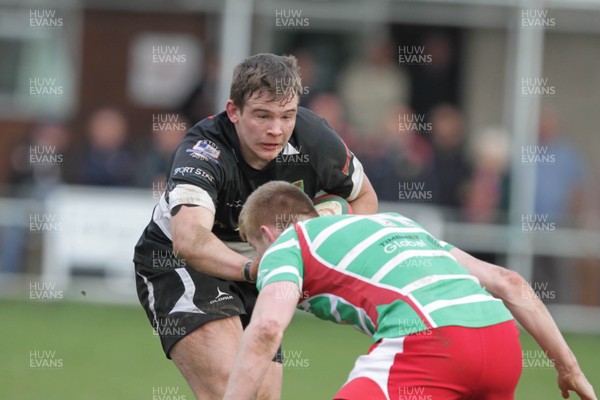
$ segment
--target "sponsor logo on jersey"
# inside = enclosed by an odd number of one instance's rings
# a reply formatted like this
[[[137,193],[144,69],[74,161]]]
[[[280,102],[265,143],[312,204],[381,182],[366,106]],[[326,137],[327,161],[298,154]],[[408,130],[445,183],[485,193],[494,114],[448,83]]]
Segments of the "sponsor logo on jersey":
[[[233,299],[233,296],[225,292],[221,291],[219,287],[217,287],[217,295],[214,299],[209,302],[209,304],[213,304],[219,302]]]
[[[202,178],[209,180],[210,182],[214,182],[214,176],[205,170],[201,168],[193,167],[188,167],[178,167],[173,170],[173,175],[192,175],[190,174],[196,175]]]
[[[200,140],[190,149],[185,150],[187,151],[191,157],[207,161],[211,161],[217,163],[220,155],[220,151],[215,143],[209,140]]]
[[[422,248],[427,246],[425,242],[416,236],[395,235],[379,243],[379,246],[383,247],[384,252],[389,254],[400,250],[404,247],[418,247]]]

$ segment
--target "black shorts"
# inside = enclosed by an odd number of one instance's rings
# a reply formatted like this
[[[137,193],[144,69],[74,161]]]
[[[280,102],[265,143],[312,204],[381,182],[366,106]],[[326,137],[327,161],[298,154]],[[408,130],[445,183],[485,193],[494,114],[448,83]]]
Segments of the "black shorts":
[[[138,297],[155,332],[159,335],[164,352],[169,360],[172,347],[182,338],[204,324],[211,321],[238,315],[244,328],[248,325],[258,294],[255,284],[224,280],[201,273],[189,266],[164,270],[159,272],[154,268],[135,262],[136,282]],[[280,348],[275,359],[281,362]]]

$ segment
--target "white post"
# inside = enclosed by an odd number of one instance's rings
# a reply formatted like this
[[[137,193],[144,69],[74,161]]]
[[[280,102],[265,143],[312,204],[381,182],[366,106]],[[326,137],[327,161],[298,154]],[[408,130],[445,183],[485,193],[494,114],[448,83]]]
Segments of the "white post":
[[[508,36],[516,41],[506,47],[513,52],[507,56],[513,60],[514,69],[512,74],[507,74],[513,77],[512,81],[507,82],[512,99],[512,146],[510,200],[509,208],[510,230],[508,259],[507,266],[521,274],[527,281],[531,281],[533,272],[533,252],[531,235],[522,230],[522,216],[534,212],[536,170],[533,164],[523,165],[522,160],[522,153],[525,146],[534,146],[537,142],[537,138],[540,101],[539,96],[523,94],[523,79],[532,78],[541,78],[543,58],[544,32],[543,28],[526,26],[523,22],[523,10],[541,9],[542,2],[534,0],[523,0],[515,11],[516,24],[512,25],[516,31],[515,35]]]
[[[241,60],[249,55],[251,50],[252,26],[252,21],[254,0],[225,0],[221,22],[220,67],[220,74],[218,91],[217,96],[217,102],[215,106],[217,112],[223,110],[226,102],[229,98],[229,93],[233,69]]]

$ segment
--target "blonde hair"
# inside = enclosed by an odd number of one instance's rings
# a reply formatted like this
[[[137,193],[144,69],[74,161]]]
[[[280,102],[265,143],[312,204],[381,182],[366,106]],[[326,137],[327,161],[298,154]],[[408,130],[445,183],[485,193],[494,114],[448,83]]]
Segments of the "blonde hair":
[[[272,101],[283,101],[287,102],[292,101],[295,95],[301,96],[303,90],[296,58],[293,56],[282,56],[266,53],[262,53],[248,57],[235,67],[230,92],[230,98],[234,103],[242,111],[247,100],[254,96],[260,97],[265,92],[269,93],[272,97]]]
[[[262,185],[249,196],[243,207],[239,217],[239,231],[243,240],[248,240],[248,238],[258,238],[261,225],[272,225],[282,230],[288,227],[290,224],[309,217],[317,217],[318,213],[314,207],[312,200],[299,188],[287,182],[281,181],[272,181]]]

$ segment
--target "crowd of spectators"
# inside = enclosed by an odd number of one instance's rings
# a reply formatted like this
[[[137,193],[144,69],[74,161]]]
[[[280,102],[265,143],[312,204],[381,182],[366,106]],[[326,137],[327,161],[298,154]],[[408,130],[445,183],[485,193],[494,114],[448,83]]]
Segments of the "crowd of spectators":
[[[355,55],[337,75],[337,81],[326,88],[318,83],[325,80],[317,59],[308,49],[297,48],[296,52],[303,76],[303,95],[300,103],[324,117],[361,161],[381,201],[435,205],[446,213],[446,218],[473,223],[506,223],[509,202],[510,132],[496,127],[479,132],[468,132],[464,112],[456,101],[448,78],[454,55],[452,43],[438,33],[423,37],[422,50],[429,61],[426,65],[411,66],[399,64],[397,48],[389,38],[378,36],[366,43],[361,53]],[[122,187],[165,188],[167,162],[188,128],[209,113],[209,104],[215,93],[218,68],[215,60],[204,80],[191,93],[176,114],[166,110],[162,115],[165,121],[176,120],[184,124],[151,124],[143,135],[133,135],[127,116],[119,108],[105,107],[94,110],[86,119],[83,145],[71,146],[75,137],[70,124],[59,121],[39,121],[13,149],[8,160],[9,182],[14,197],[42,200],[58,185],[69,184]],[[540,117],[539,145],[556,157],[557,162],[536,164],[535,212],[545,215],[559,226],[584,227],[590,198],[586,167],[583,158],[560,132],[558,112],[545,108]],[[22,264],[27,231],[12,228],[3,234],[0,270],[15,270]],[[541,271],[543,279],[556,279],[555,260],[539,259],[548,266]],[[40,156],[60,156],[60,161],[31,163],[32,148]]]

